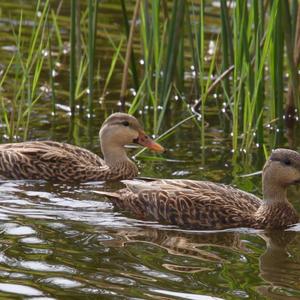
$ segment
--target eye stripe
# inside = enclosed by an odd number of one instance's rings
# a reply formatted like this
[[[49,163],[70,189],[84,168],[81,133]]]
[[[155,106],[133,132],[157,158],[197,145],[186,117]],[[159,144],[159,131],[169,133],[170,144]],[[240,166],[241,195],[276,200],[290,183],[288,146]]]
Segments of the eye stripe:
[[[127,127],[128,125],[129,127],[129,122],[128,121],[125,121],[121,122],[122,125]]]
[[[280,158],[272,158],[271,156],[270,160],[273,161],[277,161],[282,163],[286,165],[291,165],[292,163],[290,159],[288,158],[278,159]]]
[[[278,158],[276,158],[270,157],[270,160],[273,161],[280,161],[278,162],[282,161]]]

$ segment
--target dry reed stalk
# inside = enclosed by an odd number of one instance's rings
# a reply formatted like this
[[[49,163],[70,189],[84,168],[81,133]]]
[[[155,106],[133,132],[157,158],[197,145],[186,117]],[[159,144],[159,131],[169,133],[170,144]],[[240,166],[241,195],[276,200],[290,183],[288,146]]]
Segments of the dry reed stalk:
[[[120,101],[121,105],[120,109],[123,113],[125,110],[125,105],[127,93],[128,73],[129,66],[131,55],[131,54],[133,39],[134,32],[136,21],[138,14],[141,1],[142,0],[137,0],[136,3],[133,15],[132,22],[131,26],[128,40],[124,67],[123,69],[122,86],[121,84]]]
[[[285,116],[286,126],[291,129],[294,125],[296,111],[295,113],[295,102],[299,100],[297,98],[296,100],[293,92],[293,88],[292,81],[290,80],[288,85],[288,89],[287,100],[285,111]],[[296,33],[294,49],[294,62],[296,66],[298,66],[300,62],[300,4],[298,7],[297,18]]]

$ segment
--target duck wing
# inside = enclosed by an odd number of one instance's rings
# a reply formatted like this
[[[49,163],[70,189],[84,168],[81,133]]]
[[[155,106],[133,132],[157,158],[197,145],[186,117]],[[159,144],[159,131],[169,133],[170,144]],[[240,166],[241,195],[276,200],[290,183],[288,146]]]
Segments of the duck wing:
[[[69,155],[67,154],[73,155],[78,157],[78,159],[95,165],[105,165],[105,161],[97,155],[86,149],[73,145],[65,143],[61,143],[53,141],[31,141],[29,142],[14,143],[4,144],[0,145],[0,152],[2,153],[9,150],[10,151],[24,155],[28,155],[32,158],[36,154],[37,159],[41,153],[51,152],[53,156],[57,155],[63,157]]]
[[[60,181],[76,181],[103,180],[111,172],[109,168],[101,158],[95,154],[85,149],[65,143],[61,143],[50,141],[37,141],[35,142],[26,142],[0,145],[0,178],[11,179],[40,179]]]
[[[255,196],[229,186],[205,181],[181,180],[159,180],[151,182],[138,181],[134,180],[124,180],[127,188],[119,191],[117,198],[112,196],[114,204],[118,207],[134,213],[144,218],[149,218],[187,228],[196,229],[220,229],[238,227],[249,227],[253,221],[253,215],[261,204],[261,200]]]

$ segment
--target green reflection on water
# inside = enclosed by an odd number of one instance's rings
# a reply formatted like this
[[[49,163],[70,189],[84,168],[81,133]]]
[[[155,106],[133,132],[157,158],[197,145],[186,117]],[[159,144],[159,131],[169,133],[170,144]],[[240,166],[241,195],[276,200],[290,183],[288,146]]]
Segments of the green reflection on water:
[[[12,297],[21,299],[28,296],[41,294],[48,297],[68,299],[128,299],[134,297],[140,299],[176,299],[190,296],[197,300],[197,295],[209,295],[229,299],[245,298],[254,299],[300,297],[300,243],[299,225],[294,232],[277,232],[267,233],[254,231],[214,232],[187,232],[150,222],[140,221],[113,210],[109,201],[98,196],[92,192],[103,187],[100,183],[72,186],[44,183],[5,182],[0,184],[1,253],[0,258],[0,282],[13,285],[0,286],[0,296],[4,298]],[[205,149],[201,149],[199,132],[192,122],[185,124],[163,143],[169,151],[160,159],[153,159],[153,154],[145,153],[138,162],[142,175],[151,177],[203,179],[234,184],[240,188],[259,195],[261,190],[260,176],[240,177],[240,175],[255,172],[262,168],[264,160],[258,153],[238,157],[239,161],[234,161],[230,148],[230,137],[219,129],[220,117],[214,108],[207,116],[209,124],[205,138]],[[119,110],[116,102],[120,81],[121,66],[117,66],[116,73],[106,101],[99,106],[92,124],[83,116],[76,117],[71,125],[65,111],[59,107],[57,118],[48,117],[52,102],[47,98],[41,99],[41,105],[36,107],[32,115],[29,139],[50,139],[75,143],[100,154],[98,132],[101,121],[112,111]],[[10,53],[5,46],[11,45],[11,37],[6,31],[11,19],[18,20],[20,4],[1,1],[0,44],[1,63],[7,64]],[[106,3],[105,17],[111,34],[118,34],[120,12],[115,0],[112,4]],[[59,104],[68,104],[67,87],[68,70],[63,57],[61,73],[58,78]],[[163,126],[166,130],[182,117],[175,110],[166,115]],[[146,131],[151,132],[151,111],[146,111],[140,117],[144,122]],[[21,2],[25,17],[29,19],[32,13],[32,1]],[[294,204],[300,212],[299,189],[291,189],[290,194]],[[99,44],[97,55],[102,55],[108,50],[107,41]],[[62,8],[62,20],[67,24],[68,9],[67,5]],[[104,54],[103,67],[107,71],[110,60]],[[289,146],[288,138],[280,142],[280,146]],[[3,92],[7,98],[13,92],[8,90]],[[299,134],[293,142],[299,146]],[[137,149],[129,149],[130,155],[134,155]],[[65,31],[62,38],[67,39],[69,35]],[[60,1],[52,1],[53,7]],[[25,289],[29,287],[36,290]]]

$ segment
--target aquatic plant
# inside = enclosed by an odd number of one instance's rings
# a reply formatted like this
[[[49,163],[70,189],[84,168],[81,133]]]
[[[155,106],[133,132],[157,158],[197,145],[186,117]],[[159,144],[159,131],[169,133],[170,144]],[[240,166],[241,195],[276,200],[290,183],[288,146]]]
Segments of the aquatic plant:
[[[21,128],[23,134],[22,139],[26,140],[32,111],[34,106],[41,97],[42,93],[39,88],[39,83],[47,55],[48,41],[46,37],[47,33],[47,21],[49,14],[49,0],[42,5],[38,0],[36,11],[35,18],[29,39],[24,39],[23,32],[24,23],[23,14],[21,11],[19,25],[16,32],[14,27],[10,28],[13,36],[13,40],[15,45],[15,52],[11,59],[1,80],[1,86],[6,89],[9,88],[14,91],[13,95],[9,100],[1,95],[1,101],[2,111],[1,115],[5,125],[4,129],[6,134],[7,139],[11,140],[19,137]],[[12,80],[8,80],[8,76],[13,73]]]
[[[300,59],[297,49],[300,39],[299,5],[297,1],[284,2],[277,0],[265,2],[254,0],[249,3],[241,0],[230,2],[223,0],[211,12],[204,1],[163,1],[149,0],[137,1],[135,8],[124,0],[113,4],[103,4],[96,0],[84,2],[71,0],[69,18],[61,18],[58,7],[51,7],[49,0],[44,3],[38,2],[30,42],[24,44],[22,12],[18,28],[11,26],[17,51],[7,64],[1,78],[1,86],[9,85],[6,80],[13,75],[15,95],[12,99],[1,98],[3,130],[11,140],[23,130],[22,139],[26,139],[33,109],[42,97],[39,88],[42,74],[48,74],[52,115],[57,113],[58,98],[62,95],[69,98],[69,104],[64,97],[61,101],[64,105],[68,104],[70,115],[75,116],[78,108],[88,119],[99,112],[99,102],[104,105],[117,68],[123,69],[120,99],[113,99],[131,114],[151,110],[149,120],[156,136],[164,136],[164,116],[173,113],[176,121],[173,127],[192,119],[199,129],[200,142],[204,150],[208,111],[212,108],[219,110],[220,122],[225,129],[223,135],[231,135],[233,150],[263,149],[266,133],[273,127],[275,138],[269,142],[268,149],[282,139],[285,128],[284,116],[289,121],[295,117],[295,108],[299,108],[298,74],[297,69]],[[112,9],[118,10],[123,18],[118,26],[124,29],[123,33],[113,34],[106,27],[102,5],[108,5]],[[69,83],[68,90],[58,89],[53,73],[63,54],[68,68]],[[105,70],[101,68],[103,59],[95,55],[96,40],[104,38],[108,41],[109,52]],[[219,22],[221,26],[216,29],[210,26],[212,17],[214,22]],[[62,26],[68,29],[63,37]],[[285,91],[288,86],[287,98]]]
[[[250,150],[254,146],[262,150],[265,142],[264,137],[268,129],[267,124],[272,122],[276,138],[271,146],[275,146],[282,137],[284,128],[284,91],[285,85],[284,81],[286,72],[290,73],[293,100],[286,106],[289,111],[299,105],[297,63],[297,57],[293,58],[294,48],[298,40],[296,24],[299,19],[297,12],[298,3],[294,1],[290,3],[277,0],[265,3],[261,1],[253,0],[249,6],[247,2],[238,0],[231,3],[231,8],[226,0],[220,1],[221,35],[220,44],[218,40],[218,34],[211,35],[211,41],[214,46],[214,51],[209,54],[209,47],[205,43],[206,27],[208,16],[205,12],[205,5],[203,1],[175,2],[171,6],[172,18],[163,11],[164,2],[151,1],[144,1],[140,10],[141,17],[140,32],[142,47],[144,75],[138,91],[133,100],[130,112],[132,113],[140,107],[147,105],[153,106],[153,123],[156,135],[161,129],[161,123],[167,110],[178,109],[176,105],[170,102],[171,98],[177,91],[181,98],[188,98],[189,102],[195,99],[201,103],[198,113],[201,124],[201,140],[203,146],[205,131],[205,112],[210,102],[211,95],[206,93],[212,79],[228,69],[234,64],[233,78],[225,77],[219,90],[226,102],[226,111],[231,120],[232,147],[235,151],[239,149]],[[184,60],[192,63],[193,69],[194,84],[193,94],[187,95],[184,80],[185,67]],[[265,81],[270,77],[272,82],[266,86]],[[288,26],[282,26],[282,22],[286,22]],[[184,19],[185,26],[181,25]],[[147,103],[146,99],[152,100]]]

